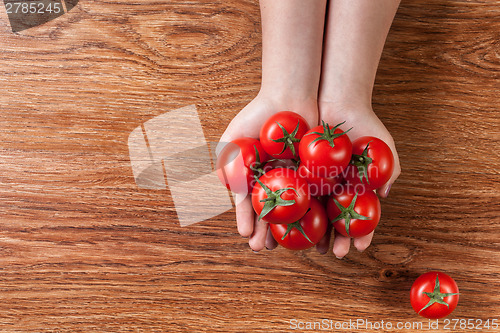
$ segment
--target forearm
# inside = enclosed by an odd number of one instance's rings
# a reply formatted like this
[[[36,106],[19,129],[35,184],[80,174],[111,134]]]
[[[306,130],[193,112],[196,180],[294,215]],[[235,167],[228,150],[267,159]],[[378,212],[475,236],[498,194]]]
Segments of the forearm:
[[[319,97],[321,102],[343,103],[347,100],[355,99],[355,103],[361,103],[367,105],[371,105],[371,98],[376,72],[386,38],[399,4],[399,0],[331,0],[329,10],[323,53],[322,75]]]
[[[270,95],[274,98],[288,98],[292,97],[299,100],[311,98],[317,99],[321,67],[321,63],[326,0],[261,0],[262,40],[262,78],[261,93]]]

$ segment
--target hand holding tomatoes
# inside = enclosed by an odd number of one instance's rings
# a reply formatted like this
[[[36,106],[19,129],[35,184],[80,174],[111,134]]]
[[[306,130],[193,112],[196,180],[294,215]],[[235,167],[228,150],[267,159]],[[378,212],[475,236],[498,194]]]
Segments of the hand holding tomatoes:
[[[244,193],[251,190],[251,205],[258,216],[257,223],[271,223],[270,230],[274,238],[285,247],[292,249],[305,249],[319,242],[318,236],[324,225],[318,221],[327,220],[325,231],[331,222],[338,234],[348,238],[358,238],[370,235],[380,220],[380,202],[372,189],[385,183],[393,170],[391,149],[380,139],[373,137],[360,137],[352,143],[347,134],[352,128],[344,131],[340,128],[344,123],[331,127],[327,122],[309,130],[308,124],[302,116],[289,111],[283,111],[275,114],[266,120],[260,130],[260,139],[244,138],[234,140],[233,144],[237,149],[224,149],[217,163],[219,176],[224,184],[234,192]],[[325,196],[322,201],[310,196]],[[312,228],[319,224],[321,228]]]

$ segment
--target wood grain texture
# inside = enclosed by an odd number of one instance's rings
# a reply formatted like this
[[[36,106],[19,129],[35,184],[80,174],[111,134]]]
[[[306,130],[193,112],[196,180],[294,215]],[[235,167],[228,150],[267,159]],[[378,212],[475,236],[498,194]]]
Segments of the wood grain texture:
[[[83,1],[66,15],[39,27],[12,34],[4,9],[0,13],[0,332],[200,332],[288,332],[290,320],[352,320],[428,322],[416,316],[408,302],[409,287],[417,276],[430,269],[443,269],[457,280],[461,293],[459,305],[451,318],[499,318],[500,310],[500,125],[500,6],[498,1],[422,0],[402,1],[382,56],[374,93],[374,108],[395,138],[403,170],[388,199],[382,201],[383,215],[372,246],[363,253],[352,251],[342,260],[310,250],[296,253],[280,249],[254,254],[237,232],[232,210],[203,223],[181,229],[169,192],[137,189],[128,157],[127,139],[130,132],[143,122],[172,109],[196,103],[207,139],[216,142],[233,116],[258,93],[260,80],[260,21],[257,1],[156,1]]]

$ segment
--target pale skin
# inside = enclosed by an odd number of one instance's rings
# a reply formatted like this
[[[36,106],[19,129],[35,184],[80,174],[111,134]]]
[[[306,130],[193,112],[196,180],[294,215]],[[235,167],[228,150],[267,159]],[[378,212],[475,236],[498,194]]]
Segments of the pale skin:
[[[331,0],[327,8],[326,0],[260,0],[263,44],[262,61],[262,80],[260,92],[229,124],[220,141],[228,142],[239,137],[251,137],[258,138],[260,127],[270,114],[285,110],[290,110],[301,114],[313,128],[322,120],[334,125],[346,120],[345,129],[353,127],[349,134],[351,141],[363,135],[372,135],[385,141],[390,147],[395,157],[395,167],[392,177],[378,192],[379,196],[386,197],[392,184],[400,174],[399,158],[391,135],[372,110],[371,98],[376,72],[385,40],[400,0]],[[249,237],[249,247],[258,252],[264,248],[273,249],[278,245],[270,233],[266,221],[258,221],[252,207],[250,197],[237,196],[235,201],[238,232],[244,237]],[[350,239],[335,233],[333,241],[333,253],[338,258],[344,257],[350,249]],[[354,240],[354,246],[361,252],[369,246],[374,233]],[[327,253],[332,235],[329,231],[316,247],[320,253]]]

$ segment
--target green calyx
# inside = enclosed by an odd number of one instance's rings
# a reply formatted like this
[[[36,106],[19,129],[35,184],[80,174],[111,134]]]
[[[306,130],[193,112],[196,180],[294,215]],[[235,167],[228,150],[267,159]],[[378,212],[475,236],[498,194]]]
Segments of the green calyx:
[[[358,213],[354,210],[355,203],[357,199],[358,194],[356,191],[356,194],[347,208],[343,206],[335,199],[333,199],[336,205],[341,211],[341,213],[330,222],[332,223],[344,219],[345,223],[346,232],[350,237],[349,231],[351,219],[368,220],[371,218],[362,215]]]
[[[312,141],[309,145],[309,146],[314,143],[321,140],[325,140],[329,142],[329,144],[333,149],[335,146],[334,140],[339,137],[349,132],[352,128],[348,130],[341,133],[334,133],[337,128],[345,123],[345,121],[336,125],[335,127],[331,128],[330,128],[329,124],[322,121],[323,129],[323,133],[317,132],[312,132],[305,135],[313,134],[317,134],[319,137]]]
[[[287,225],[287,229],[285,233],[281,239],[282,241],[288,235],[293,228],[295,228],[311,243],[313,243],[309,238],[303,229],[301,223],[300,225],[300,220],[299,220]],[[310,207],[306,213],[306,214],[310,211]]]
[[[288,147],[290,149],[294,157],[296,157],[296,153],[295,149],[294,144],[295,143],[300,141],[300,139],[296,138],[300,123],[299,119],[295,128],[292,133],[288,133],[288,132],[279,122],[275,122],[281,129],[283,133],[283,137],[278,139],[272,139],[272,141],[279,143],[284,143],[282,151],[277,155],[281,155]]]
[[[430,299],[428,303],[419,311],[419,315],[421,312],[435,303],[437,303],[445,305],[449,308],[449,304],[444,301],[444,298],[450,296],[454,295],[458,295],[460,293],[441,293],[440,290],[440,284],[438,274],[436,276],[435,286],[434,289],[432,293],[426,292],[421,292],[426,295],[430,298]]]
[[[367,173],[368,168],[369,164],[371,164],[373,160],[369,157],[367,156],[368,152],[369,145],[371,141],[366,145],[366,146],[361,155],[359,155],[353,154],[351,158],[350,164],[356,166],[358,171],[358,175],[360,179],[361,183],[363,183],[363,178],[366,178],[366,181],[369,185],[369,181]]]
[[[255,153],[256,157],[256,162],[252,165],[250,165],[250,169],[254,172],[254,176],[255,176],[259,177],[265,173],[264,169],[263,169],[267,162],[262,163],[260,159],[260,156],[257,148],[254,144]]]
[[[259,201],[265,203],[263,208],[259,216],[258,221],[264,217],[273,210],[276,206],[289,206],[295,204],[295,200],[284,200],[281,196],[284,192],[288,190],[292,190],[298,195],[297,191],[292,187],[281,189],[274,191],[272,191],[255,176],[254,176],[256,180],[261,186],[264,190],[266,192],[267,198]]]

